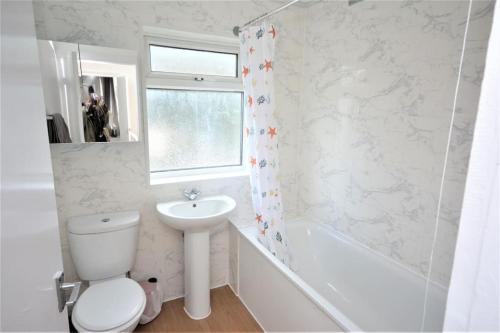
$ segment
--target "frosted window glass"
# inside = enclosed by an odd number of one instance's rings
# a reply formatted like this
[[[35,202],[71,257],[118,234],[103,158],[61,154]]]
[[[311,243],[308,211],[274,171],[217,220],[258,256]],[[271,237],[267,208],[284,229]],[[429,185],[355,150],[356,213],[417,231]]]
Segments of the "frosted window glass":
[[[183,90],[147,89],[149,150],[150,166],[151,172],[204,168],[241,165],[242,129],[242,94],[237,92],[190,91]]]
[[[220,76],[237,77],[237,54],[223,53],[166,47],[150,45],[151,69],[153,71],[189,74],[213,75]]]

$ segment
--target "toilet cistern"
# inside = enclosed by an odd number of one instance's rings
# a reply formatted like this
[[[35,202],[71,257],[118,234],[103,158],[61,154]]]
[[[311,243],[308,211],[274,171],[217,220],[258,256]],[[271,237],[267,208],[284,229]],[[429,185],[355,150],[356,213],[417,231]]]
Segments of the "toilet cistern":
[[[205,318],[210,315],[210,259],[209,255],[210,251],[209,236],[211,228],[225,221],[227,216],[236,207],[236,203],[232,198],[223,195],[219,196],[207,197],[200,199],[189,199],[189,201],[178,201],[158,203],[156,207],[160,221],[175,229],[184,231],[185,297],[185,305],[184,310],[191,318],[196,320]]]

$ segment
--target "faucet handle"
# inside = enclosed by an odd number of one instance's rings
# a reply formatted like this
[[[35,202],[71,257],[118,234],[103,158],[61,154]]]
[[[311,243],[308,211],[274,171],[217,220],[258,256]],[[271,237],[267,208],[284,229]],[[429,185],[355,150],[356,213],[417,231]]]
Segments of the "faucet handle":
[[[201,192],[196,189],[197,188],[192,188],[191,190],[185,189],[184,192],[184,196],[190,200],[194,200],[199,196]]]
[[[195,188],[193,188],[189,190],[187,189],[184,190],[184,194],[188,195],[189,194],[197,194],[201,193]]]

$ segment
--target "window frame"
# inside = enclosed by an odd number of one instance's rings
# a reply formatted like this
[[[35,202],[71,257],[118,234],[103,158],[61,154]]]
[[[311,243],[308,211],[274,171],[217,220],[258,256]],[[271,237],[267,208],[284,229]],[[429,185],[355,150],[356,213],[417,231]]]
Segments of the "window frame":
[[[150,185],[188,181],[248,175],[247,164],[245,160],[246,148],[243,142],[244,118],[244,106],[243,85],[241,74],[239,47],[239,42],[237,38],[231,38],[149,27],[144,27],[144,82],[143,89],[144,121],[145,146],[147,171],[147,175]],[[205,167],[193,169],[186,169],[167,171],[156,171],[152,172],[150,167],[147,100],[147,89],[155,89],[227,92],[237,92],[242,94],[240,154],[241,165],[235,166],[227,166]],[[236,64],[237,68],[237,77],[162,72],[152,71],[151,64],[150,45],[214,52],[235,54],[237,58]],[[203,78],[202,81],[196,78]]]

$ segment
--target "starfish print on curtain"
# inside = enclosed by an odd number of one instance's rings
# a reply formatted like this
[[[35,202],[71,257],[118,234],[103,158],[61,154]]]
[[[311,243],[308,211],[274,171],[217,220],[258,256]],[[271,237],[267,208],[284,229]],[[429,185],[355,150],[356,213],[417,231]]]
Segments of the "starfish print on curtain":
[[[278,138],[279,132],[274,115],[274,89],[273,72],[275,40],[278,32],[273,24],[263,23],[259,26],[249,27],[240,33],[240,51],[242,66],[242,71],[245,99],[245,133],[248,149],[248,160],[250,167],[250,175],[252,198],[256,221],[259,231],[259,240],[273,255],[289,266],[289,258],[283,213],[282,198],[278,176],[279,170],[278,147]]]

